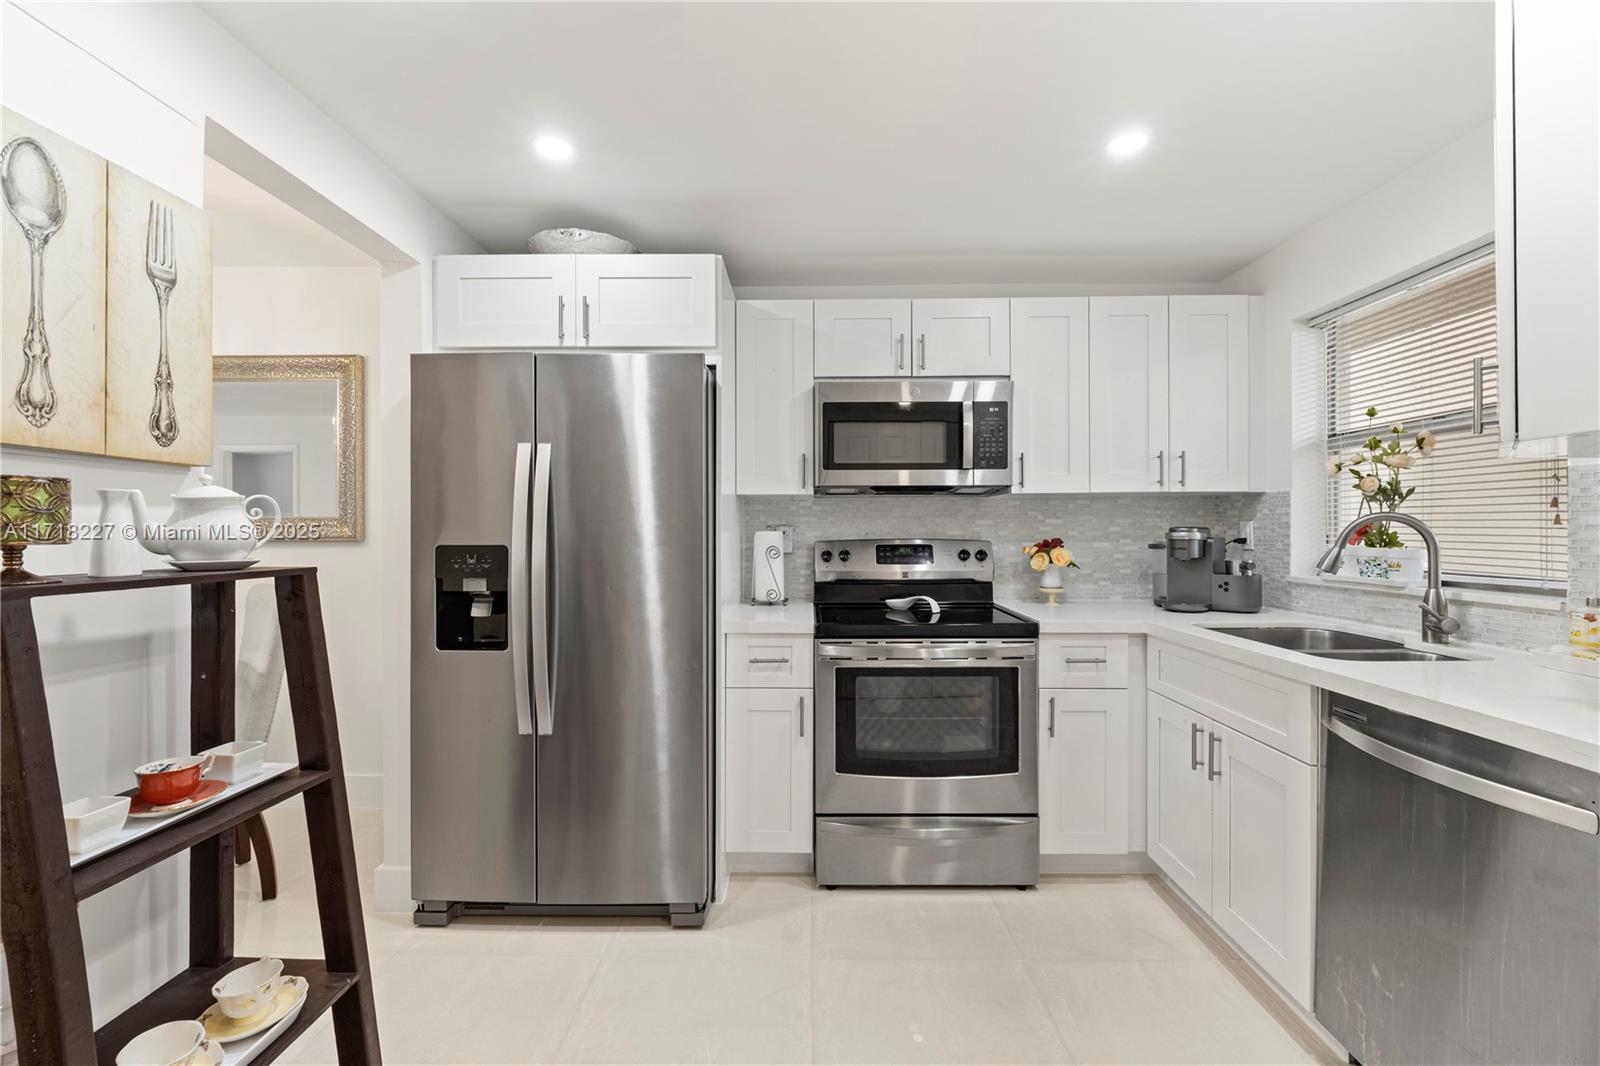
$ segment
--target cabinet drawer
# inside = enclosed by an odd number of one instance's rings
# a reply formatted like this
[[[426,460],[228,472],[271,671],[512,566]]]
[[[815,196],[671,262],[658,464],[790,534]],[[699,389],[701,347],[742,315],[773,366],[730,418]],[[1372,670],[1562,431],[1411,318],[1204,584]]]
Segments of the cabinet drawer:
[[[1052,636],[1041,638],[1039,658],[1039,683],[1041,688],[1126,688],[1128,684],[1128,636]]]
[[[1188,649],[1152,640],[1147,661],[1147,688],[1303,762],[1317,764],[1317,692],[1311,687]]]
[[[743,634],[727,636],[727,687],[752,687],[811,688],[813,674],[813,642],[809,635],[754,635]]]

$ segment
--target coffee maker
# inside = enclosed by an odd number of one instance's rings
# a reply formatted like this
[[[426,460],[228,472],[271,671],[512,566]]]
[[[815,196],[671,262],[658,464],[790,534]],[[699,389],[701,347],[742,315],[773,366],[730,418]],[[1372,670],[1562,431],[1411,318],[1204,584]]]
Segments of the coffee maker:
[[[1262,610],[1261,578],[1253,562],[1231,563],[1226,559],[1226,539],[1212,536],[1208,526],[1171,527],[1163,539],[1149,544],[1149,548],[1160,553],[1152,568],[1152,594],[1155,605],[1171,611],[1192,613],[1210,611],[1253,613]],[[1246,544],[1243,538],[1231,543]]]

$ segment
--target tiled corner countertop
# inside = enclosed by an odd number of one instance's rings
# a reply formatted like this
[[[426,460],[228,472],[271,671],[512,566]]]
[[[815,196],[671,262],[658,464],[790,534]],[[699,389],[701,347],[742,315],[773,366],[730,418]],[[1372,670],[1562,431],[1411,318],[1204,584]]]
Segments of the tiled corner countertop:
[[[1121,633],[1159,638],[1309,685],[1338,692],[1587,769],[1600,771],[1600,681],[1543,667],[1533,657],[1517,651],[1459,643],[1436,649],[1470,661],[1427,663],[1366,663],[1323,659],[1210,631],[1221,626],[1272,625],[1311,625],[1374,634],[1423,648],[1417,632],[1399,632],[1362,623],[1270,609],[1247,615],[1217,613],[1182,614],[1164,611],[1145,601],[1076,601],[1052,607],[1036,603],[1002,603],[1009,609],[1039,622],[1042,634]],[[722,609],[724,633],[810,633],[814,627],[811,603],[795,601],[784,607],[733,606]]]

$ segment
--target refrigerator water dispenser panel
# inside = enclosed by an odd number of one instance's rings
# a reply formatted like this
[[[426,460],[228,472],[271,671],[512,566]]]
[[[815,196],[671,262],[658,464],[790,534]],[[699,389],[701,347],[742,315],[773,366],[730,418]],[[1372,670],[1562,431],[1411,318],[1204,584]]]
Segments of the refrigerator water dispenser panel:
[[[507,650],[508,570],[509,553],[506,545],[438,545],[435,549],[436,647],[441,650],[479,650],[502,651]]]

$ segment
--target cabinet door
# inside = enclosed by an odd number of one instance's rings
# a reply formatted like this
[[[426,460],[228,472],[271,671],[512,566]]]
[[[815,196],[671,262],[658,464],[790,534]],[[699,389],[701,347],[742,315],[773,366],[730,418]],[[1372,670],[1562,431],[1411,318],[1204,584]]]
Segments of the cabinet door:
[[[1212,789],[1207,779],[1204,759],[1208,720],[1153,692],[1147,695],[1147,852],[1151,859],[1204,910],[1211,907],[1212,873]]]
[[[1316,769],[1224,726],[1207,723],[1208,773],[1214,776],[1212,819],[1211,917],[1229,936],[1306,1008],[1311,1008],[1312,948],[1314,934],[1316,825],[1315,820]]]
[[[1092,492],[1165,490],[1171,482],[1167,435],[1168,413],[1168,298],[1137,296],[1090,298],[1090,485]]]
[[[860,299],[856,300],[819,300],[814,302],[815,346],[815,376],[821,378],[844,377],[890,377],[910,375],[911,301],[891,299]]]
[[[1089,490],[1090,399],[1088,299],[1080,297],[1015,298],[1010,301],[1011,377],[1014,384],[1014,436],[1017,453],[1017,481],[1012,491],[1050,493],[1084,492]]]
[[[1040,694],[1040,852],[1051,854],[1125,854],[1128,850],[1128,692],[1121,690],[1044,689]]]
[[[578,344],[575,302],[575,255],[445,255],[435,258],[435,342],[439,348],[514,348],[555,347]]]
[[[1011,368],[1009,299],[1004,298],[977,299],[921,299],[912,302],[912,326],[916,341],[913,373],[919,376],[942,377],[1007,377]]]
[[[711,255],[576,255],[579,341],[583,346],[607,348],[715,348],[717,344],[717,260]]]
[[[786,299],[782,301],[740,301],[737,308],[736,385],[737,492],[741,494],[809,494],[813,428],[811,401],[813,365],[812,302]]]
[[[1249,395],[1248,298],[1243,296],[1176,296],[1169,298],[1169,408],[1170,488],[1179,491],[1241,491],[1249,489],[1248,458]]]
[[[740,852],[810,852],[812,848],[812,729],[810,689],[728,689],[727,694],[728,850]]]

